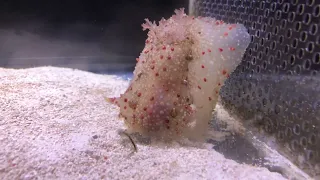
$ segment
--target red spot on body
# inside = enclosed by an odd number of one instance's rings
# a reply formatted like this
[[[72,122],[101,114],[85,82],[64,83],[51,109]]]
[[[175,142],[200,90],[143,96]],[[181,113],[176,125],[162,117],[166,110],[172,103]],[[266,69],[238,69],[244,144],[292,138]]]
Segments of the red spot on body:
[[[127,102],[129,100],[126,98],[125,97],[124,102]]]
[[[180,94],[177,94],[178,99],[180,96]]]
[[[212,99],[211,97],[208,98],[210,102]]]
[[[218,25],[219,25],[219,22],[217,20],[215,24]]]
[[[144,119],[144,116],[142,115],[141,114],[140,119]]]
[[[209,54],[211,51],[211,49],[208,49]]]
[[[227,29],[232,30],[233,27],[231,26]]]
[[[143,53],[147,54],[149,51],[147,50]]]
[[[174,51],[174,48],[172,46],[171,51]]]
[[[160,59],[163,59],[163,55],[160,55]]]
[[[203,65],[200,67],[205,68],[205,66]]]
[[[142,63],[145,63],[145,61],[142,61]]]
[[[124,109],[127,109],[126,105],[125,107],[124,105]]]
[[[163,71],[166,71],[167,70],[165,66],[163,69]]]
[[[218,86],[221,86],[220,82],[219,84],[218,82]]]
[[[159,73],[156,73],[155,76],[159,76]]]
[[[116,98],[107,98],[108,100],[109,101],[113,103],[115,102]]]
[[[200,85],[199,87],[198,85],[198,89],[201,89]]]
[[[176,131],[175,129],[177,135],[181,134],[180,133],[178,129],[176,127]]]
[[[226,75],[227,71],[226,73],[226,70],[223,70],[222,73],[224,75]]]
[[[165,123],[167,123],[168,125],[169,121],[168,118],[167,120],[166,118]]]
[[[218,51],[223,52],[223,49],[221,48],[218,49],[220,50]]]
[[[147,107],[144,107],[143,110],[146,111],[147,109]]]
[[[202,54],[203,55],[206,53],[203,51]]]
[[[152,71],[155,67],[153,64],[151,67]]]
[[[218,91],[215,91],[216,94],[218,94]]]
[[[166,50],[166,46],[163,46],[162,49],[165,50]]]
[[[202,79],[205,81],[203,82],[207,82],[207,79],[206,78]]]
[[[171,56],[168,56],[167,59],[170,60],[171,60]]]
[[[153,101],[154,99],[154,97],[152,97],[151,96],[150,101]]]
[[[136,95],[139,97],[141,97],[142,94],[140,92]]]
[[[185,106],[186,111],[187,109],[188,114],[194,113],[193,112],[193,110],[191,106]]]
[[[228,36],[228,33],[226,32],[225,31],[224,36]]]
[[[135,110],[137,105],[136,103],[132,102],[129,101],[129,107]]]
[[[230,50],[233,51],[236,49],[234,47],[230,47]]]
[[[150,41],[148,40],[146,40],[147,45]]]
[[[176,107],[177,103],[177,102],[173,102],[173,103]]]

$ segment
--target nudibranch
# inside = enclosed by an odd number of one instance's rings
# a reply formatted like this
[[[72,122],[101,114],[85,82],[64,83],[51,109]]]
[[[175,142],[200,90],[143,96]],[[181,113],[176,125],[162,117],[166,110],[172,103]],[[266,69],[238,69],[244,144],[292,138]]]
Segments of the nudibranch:
[[[195,138],[201,138],[206,134],[207,128],[219,96],[219,92],[225,81],[240,63],[244,53],[250,42],[250,37],[245,27],[241,24],[229,24],[215,18],[205,17],[194,17],[186,15],[183,8],[176,11],[174,15],[168,19],[162,18],[158,24],[151,22],[146,18],[146,23],[142,24],[143,30],[149,30],[144,49],[136,60],[137,64],[133,73],[134,75],[126,91],[118,97],[108,98],[110,103],[111,102],[120,108],[119,116],[123,119],[129,132],[137,132],[143,135],[172,139],[180,137]]]

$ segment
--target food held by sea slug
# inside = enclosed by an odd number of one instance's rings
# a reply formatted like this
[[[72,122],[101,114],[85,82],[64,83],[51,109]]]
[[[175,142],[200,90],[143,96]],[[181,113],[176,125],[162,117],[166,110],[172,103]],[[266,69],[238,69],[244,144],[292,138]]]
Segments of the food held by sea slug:
[[[245,27],[240,24],[228,24],[216,19],[207,17],[192,17],[185,14],[183,9],[175,10],[175,14],[167,20],[163,19],[157,24],[148,20],[142,25],[143,30],[149,30],[148,37],[145,42],[145,46],[139,57],[134,71],[134,76],[127,90],[120,97],[112,98],[108,100],[120,107],[119,117],[123,118],[129,132],[137,132],[143,135],[174,139],[182,136],[193,139],[204,137],[208,126],[208,123],[212,117],[212,112],[217,102],[220,89],[224,82],[240,63],[243,55],[250,41],[250,37]]]

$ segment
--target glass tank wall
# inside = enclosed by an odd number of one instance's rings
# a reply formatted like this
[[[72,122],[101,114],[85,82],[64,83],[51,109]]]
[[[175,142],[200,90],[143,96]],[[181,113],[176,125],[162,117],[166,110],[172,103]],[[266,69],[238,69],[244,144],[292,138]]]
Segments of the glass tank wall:
[[[320,123],[320,19],[320,2],[315,0],[285,0],[247,1],[237,0],[233,1],[213,0],[191,0],[190,5],[190,11],[193,15],[214,17],[229,23],[240,23],[246,26],[251,36],[251,43],[246,52],[242,63],[233,74],[224,87],[221,94],[223,106],[243,121],[249,133],[255,137],[268,144],[290,160],[310,175],[319,175],[320,157],[319,127]],[[238,155],[242,158],[246,157],[251,160],[256,158],[254,153]],[[239,145],[235,142],[231,142],[232,148]]]

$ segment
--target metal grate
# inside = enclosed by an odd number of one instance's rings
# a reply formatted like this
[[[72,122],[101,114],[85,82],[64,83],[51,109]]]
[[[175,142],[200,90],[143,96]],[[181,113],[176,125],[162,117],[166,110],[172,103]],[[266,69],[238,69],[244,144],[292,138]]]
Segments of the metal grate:
[[[246,26],[251,37],[251,43],[248,48],[241,64],[236,70],[223,88],[221,94],[223,105],[242,119],[244,123],[258,134],[266,141],[271,137],[276,138],[277,150],[310,175],[315,176],[320,175],[320,67],[320,1],[316,0],[268,0],[264,1],[244,0],[195,0],[190,2],[190,12],[197,16],[207,16],[214,17],[229,23],[240,23]]]

